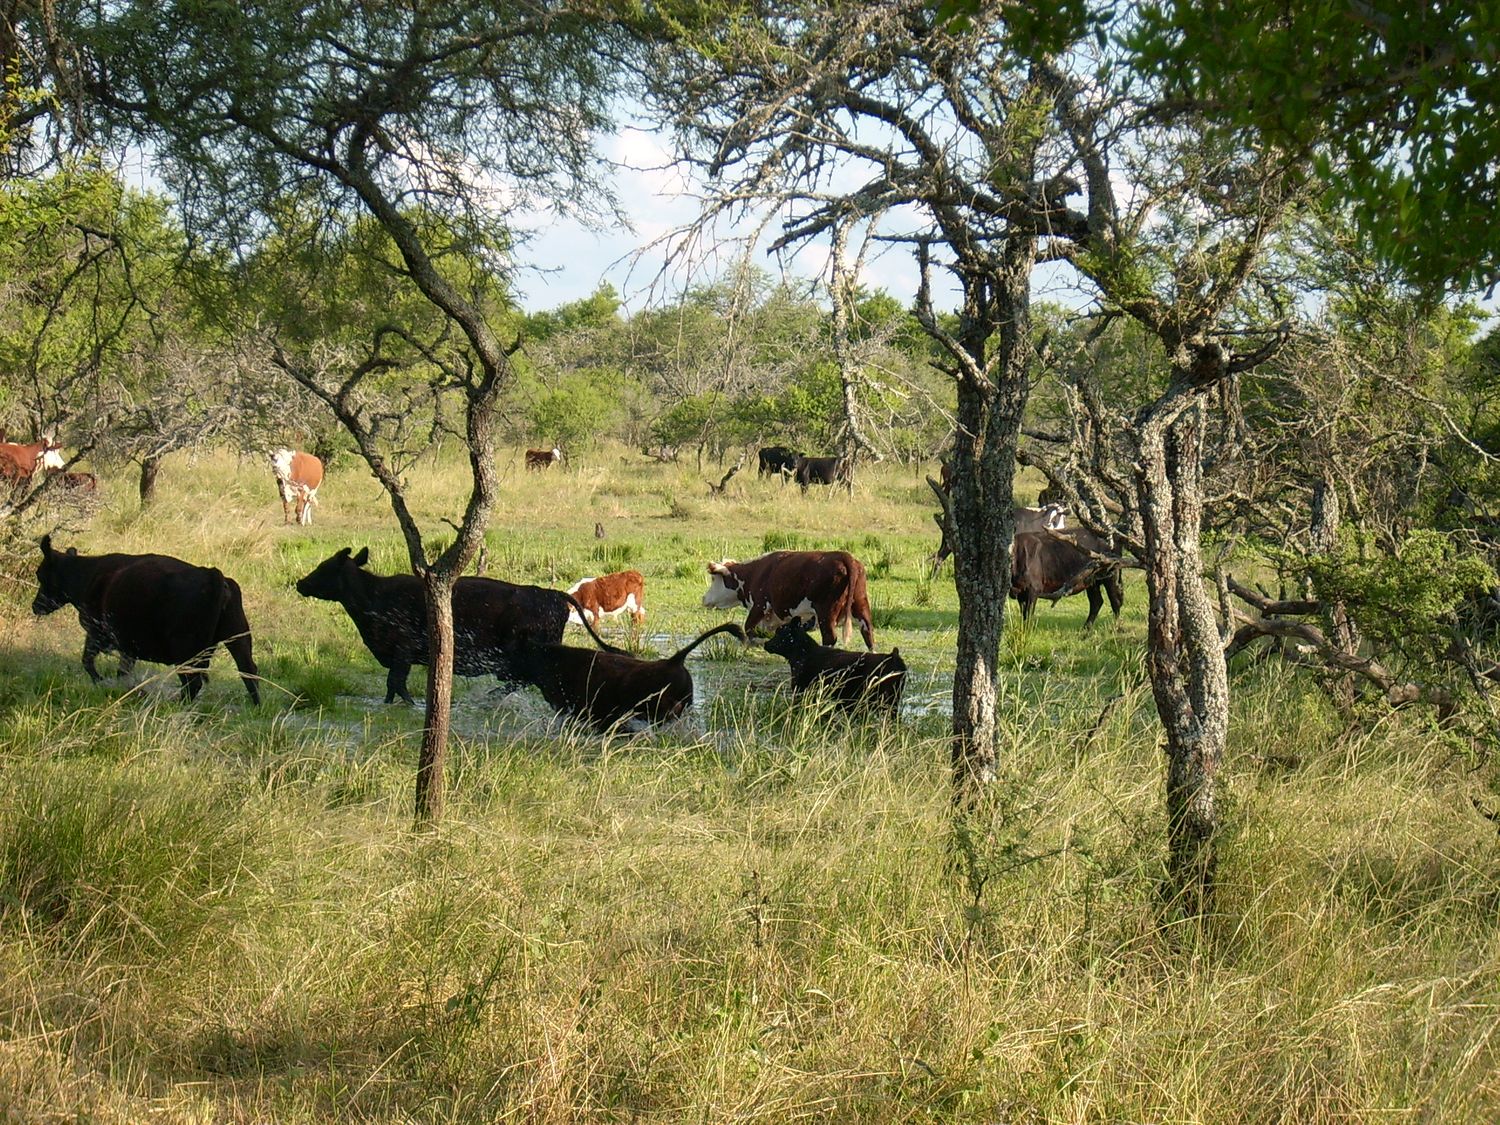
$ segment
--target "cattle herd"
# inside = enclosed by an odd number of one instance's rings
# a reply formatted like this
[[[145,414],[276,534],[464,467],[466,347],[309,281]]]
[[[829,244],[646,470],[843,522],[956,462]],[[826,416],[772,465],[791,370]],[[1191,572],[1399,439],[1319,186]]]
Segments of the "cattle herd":
[[[745,624],[720,624],[664,659],[643,660],[603,640],[594,627],[606,617],[626,612],[637,625],[645,618],[644,578],[634,569],[583,580],[566,592],[483,577],[460,577],[453,590],[454,674],[469,677],[492,675],[509,688],[534,685],[552,707],[604,731],[628,721],[659,722],[678,718],[694,699],[685,658],[713,635],[731,634],[743,643],[759,628],[774,630],[765,650],[788,660],[793,693],[821,690],[841,705],[896,712],[907,672],[898,650],[877,654],[864,565],[847,551],[774,551],[750,560],[710,562],[703,608],[747,610]],[[258,672],[239,585],[220,571],[163,555],[80,555],[73,547],[59,552],[45,536],[32,611],[41,616],[72,604],[85,634],[82,662],[93,682],[102,679],[94,661],[100,653],[118,652],[123,675],[139,660],[176,667],[184,699],[197,698],[214,649],[222,644],[233,658],[253,703],[259,703]],[[369,552],[345,547],[295,583],[299,595],[342,605],[374,659],[387,670],[385,701],[413,703],[407,680],[412,668],[430,662],[423,582],[412,574],[380,575],[367,570]],[[1087,590],[1092,625],[1106,591],[1116,616],[1121,604],[1119,572],[1109,545],[1083,528],[1068,528],[1061,505],[1017,509],[1011,592],[1027,617],[1037,601]],[[287,523],[309,524],[324,466],[312,455],[283,448],[270,454]],[[776,445],[760,450],[760,472],[808,482],[847,483],[847,465],[839,458],[810,458]],[[65,466],[57,446],[46,439],[26,446],[0,442],[0,475],[11,481]],[[929,480],[945,510],[937,519],[945,532],[935,566],[949,553],[947,488]],[[525,452],[527,469],[545,469],[563,458],[558,448]],[[594,647],[563,645],[567,624],[583,626]],[[847,641],[856,622],[867,652],[840,652],[838,633]],[[822,645],[808,634],[816,626]]]

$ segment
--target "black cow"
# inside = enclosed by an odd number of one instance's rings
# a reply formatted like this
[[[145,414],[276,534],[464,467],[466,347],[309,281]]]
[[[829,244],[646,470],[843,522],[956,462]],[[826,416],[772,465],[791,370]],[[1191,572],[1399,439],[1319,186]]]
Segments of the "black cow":
[[[847,652],[818,645],[809,635],[807,624],[794,620],[781,626],[764,647],[767,652],[783,656],[790,665],[793,689],[796,694],[818,687],[825,688],[834,699],[850,705],[867,703],[887,708],[894,714],[898,708],[908,668],[895,648],[888,654]]]
[[[86,637],[81,661],[94,683],[101,680],[94,661],[98,654],[112,651],[121,654],[120,674],[127,674],[137,660],[177,666],[184,699],[195,699],[203,687],[213,648],[222,643],[235,661],[253,704],[260,702],[250,629],[244,614],[240,586],[216,568],[199,567],[169,556],[116,554],[84,556],[71,547],[65,552],[53,551],[50,535],[41,539],[42,560],[37,572],[38,590],[31,609],[42,616],[69,604],[75,606]]]
[[[1040,597],[1055,601],[1082,591],[1087,593],[1090,609],[1084,627],[1092,626],[1102,605],[1101,589],[1108,595],[1113,613],[1117,619],[1124,600],[1117,549],[1085,528],[1069,528],[1059,533],[1049,531],[1017,533],[1013,543],[1011,594],[1018,602],[1024,619],[1029,618]]]
[[[429,663],[425,599],[421,579],[411,574],[380,576],[364,569],[370,555],[367,547],[355,554],[346,546],[295,584],[300,595],[340,603],[354,622],[364,643],[380,664],[388,669],[386,704],[399,697],[408,704],[414,703],[406,685],[411,666]],[[575,599],[559,591],[476,577],[458,578],[453,593],[454,674],[470,677],[493,674],[503,682],[516,683],[504,647],[521,637],[540,642],[560,642],[571,610],[583,611]],[[585,621],[589,633],[607,651],[621,651],[603,642]]]
[[[758,476],[779,475],[784,483],[788,476],[795,472],[797,461],[804,455],[785,446],[762,447],[758,452],[759,463]]]
[[[852,493],[852,467],[846,459],[838,456],[799,457],[795,463],[794,478],[805,495],[810,484],[830,486],[841,483]]]
[[[729,622],[706,632],[667,659],[643,660],[615,650],[598,651],[547,643],[536,643],[523,635],[509,646],[511,676],[520,681],[536,686],[556,710],[585,717],[597,731],[605,732],[624,720],[635,718],[654,723],[675,719],[693,702],[693,683],[683,661],[699,645],[718,633],[729,633],[745,644],[746,636],[739,626]]]

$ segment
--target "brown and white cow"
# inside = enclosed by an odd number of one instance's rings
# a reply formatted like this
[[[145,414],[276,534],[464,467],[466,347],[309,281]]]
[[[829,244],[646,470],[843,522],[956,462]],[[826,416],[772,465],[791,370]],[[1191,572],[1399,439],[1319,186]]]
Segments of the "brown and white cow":
[[[273,451],[270,456],[284,510],[284,523],[291,523],[294,505],[298,525],[310,525],[317,492],[323,478],[323,465],[320,459],[311,454],[284,448]]]
[[[527,449],[525,453],[525,465],[528,471],[539,471],[549,469],[554,463],[562,460],[562,453],[559,447],[555,446],[550,449],[541,450]]]
[[[46,437],[38,441],[24,444],[0,441],[0,481],[6,482],[13,488],[19,488],[32,480],[40,469],[61,470],[65,462],[60,452],[61,446]]]
[[[576,610],[569,613],[569,623],[582,625],[585,620],[594,624],[600,623],[602,617],[628,612],[635,624],[641,624],[645,618],[643,577],[637,570],[628,570],[582,580],[567,590],[582,607],[582,618]]]
[[[748,634],[764,623],[775,626],[795,618],[815,620],[820,627],[823,645],[836,645],[835,625],[842,625],[844,638],[848,638],[850,619],[857,620],[867,649],[874,650],[874,634],[863,563],[845,551],[776,551],[742,562],[729,561],[707,563],[711,582],[701,601],[704,607],[725,609],[743,606],[750,610],[744,627]]]

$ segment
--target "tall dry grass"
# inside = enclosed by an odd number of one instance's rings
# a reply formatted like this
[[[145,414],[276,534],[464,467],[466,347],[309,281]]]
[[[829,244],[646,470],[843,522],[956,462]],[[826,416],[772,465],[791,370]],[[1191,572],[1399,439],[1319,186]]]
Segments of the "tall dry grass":
[[[877,469],[852,505],[747,480],[740,495],[711,500],[691,470],[642,464],[616,452],[549,477],[514,472],[490,542],[491,574],[561,582],[592,571],[596,520],[647,577],[646,647],[666,648],[720,619],[696,607],[704,559],[758,553],[772,531],[890,559],[872,586],[884,646],[898,642],[913,672],[900,724],[853,724],[786,697],[784,664],[759,652],[691,662],[701,692],[695,717],[647,735],[602,739],[554,722],[533,697],[497,698],[490,682],[460,684],[449,818],[437,833],[412,834],[407,817],[420,716],[379,704],[381,675],[338,610],[296,598],[288,584],[337,547],[369,543],[382,570],[403,562],[381,499],[351,466],[334,467],[313,529],[283,529],[268,472],[225,456],[167,467],[162,508],[138,515],[123,482],[107,482],[105,510],[67,540],[86,550],[161,550],[221,566],[241,581],[268,680],[267,705],[252,712],[222,655],[198,704],[179,705],[170,675],[92,689],[77,663],[81,634],[69,614],[30,618],[24,562],[0,621],[0,1121],[737,1121],[1208,1122],[1493,1121],[1500,1110],[1500,861],[1494,829],[1469,804],[1492,767],[1402,714],[1348,728],[1298,677],[1269,667],[1240,670],[1224,793],[1227,825],[1220,914],[1201,926],[1166,925],[1155,905],[1162,847],[1160,751],[1140,658],[1140,595],[1133,585],[1124,624],[1081,634],[1083,607],[1064,603],[1006,637],[1000,777],[992,809],[957,835],[949,819],[942,701],[951,664],[955,604],[947,576],[923,588],[920,561],[932,546],[925,486],[901,469]],[[412,473],[424,520],[457,503],[462,470],[442,460]]]

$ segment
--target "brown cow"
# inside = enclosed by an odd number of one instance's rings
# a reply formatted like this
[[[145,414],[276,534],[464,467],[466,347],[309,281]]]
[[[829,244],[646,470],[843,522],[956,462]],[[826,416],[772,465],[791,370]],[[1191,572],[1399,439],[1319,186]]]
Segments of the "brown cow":
[[[284,510],[284,524],[292,523],[292,510],[295,505],[296,522],[300,525],[310,525],[317,492],[323,478],[323,465],[320,459],[311,454],[284,448],[273,451],[270,456]]]
[[[594,624],[600,623],[602,617],[628,612],[635,623],[640,625],[645,620],[643,576],[637,571],[628,570],[593,578],[581,580],[566,591],[577,600],[583,611],[582,618],[576,610],[569,613],[569,623],[582,624],[585,619]]]
[[[525,453],[525,465],[528,471],[540,471],[548,469],[556,462],[561,461],[563,455],[559,447],[554,446],[550,449],[539,450],[527,449]]]
[[[718,633],[731,633],[744,644],[745,634],[732,622],[707,631],[667,659],[643,660],[626,654],[535,642],[524,636],[516,638],[507,650],[511,678],[539,687],[546,701],[559,711],[583,716],[597,730],[605,732],[625,720],[661,722],[678,718],[693,702],[693,682],[683,660],[699,645]]]
[[[65,463],[60,451],[61,446],[46,437],[36,442],[24,444],[0,441],[0,479],[9,483],[12,488],[18,488],[31,481],[40,469],[61,470]]]
[[[222,643],[236,663],[252,702],[259,704],[258,671],[252,652],[252,640],[238,584],[215,568],[199,567],[169,556],[113,554],[86,557],[70,547],[65,553],[53,550],[49,535],[41,538],[42,560],[37,572],[38,589],[32,612],[43,616],[70,604],[76,607],[86,637],[81,661],[93,682],[102,680],[94,662],[97,654],[114,651],[120,654],[122,675],[138,660],[177,666],[184,699],[195,699],[204,684],[212,650]]]
[[[1091,628],[1103,604],[1102,590],[1109,598],[1113,614],[1117,619],[1124,601],[1117,549],[1087,529],[1079,527],[1060,531],[1022,532],[1015,536],[1012,551],[1011,596],[1017,600],[1024,620],[1030,617],[1038,600],[1044,597],[1053,602],[1081,591],[1087,594],[1090,608],[1084,627]]]
[[[793,618],[816,619],[825,645],[836,645],[834,627],[841,624],[847,640],[850,618],[858,621],[867,649],[874,650],[874,632],[867,592],[865,568],[860,561],[844,551],[776,551],[745,562],[708,562],[710,584],[702,599],[703,607],[725,609],[743,606],[750,608],[744,630],[752,633],[763,621],[776,626]]]

